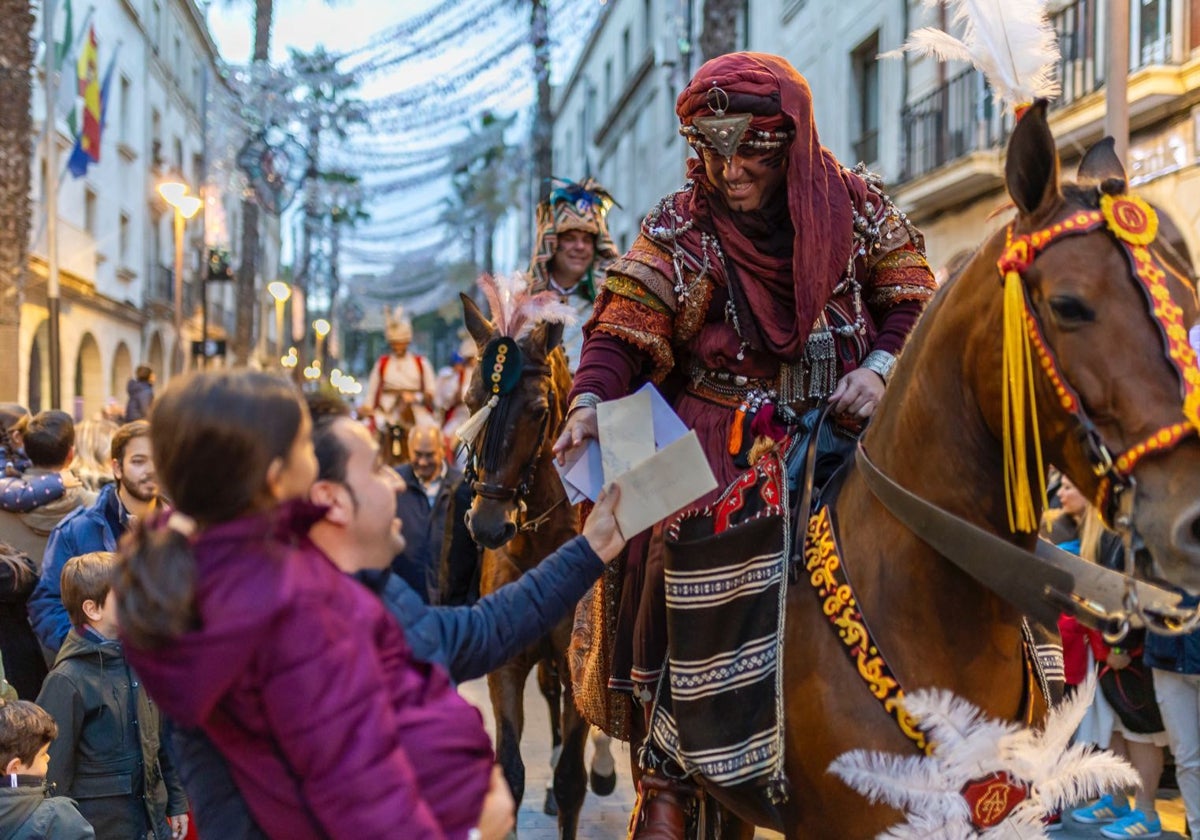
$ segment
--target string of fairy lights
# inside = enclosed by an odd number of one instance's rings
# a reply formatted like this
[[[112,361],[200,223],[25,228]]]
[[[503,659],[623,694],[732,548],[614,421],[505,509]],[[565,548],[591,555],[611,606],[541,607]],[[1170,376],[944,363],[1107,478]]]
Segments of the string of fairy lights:
[[[394,302],[430,292],[447,276],[448,264],[472,257],[469,237],[455,227],[456,196],[453,179],[481,150],[472,147],[489,115],[516,116],[504,143],[527,147],[535,99],[533,40],[529,4],[505,0],[444,0],[375,34],[358,47],[333,55],[323,71],[291,66],[240,68],[229,77],[244,117],[259,128],[281,126],[302,144],[307,139],[302,126],[314,107],[326,108],[321,136],[319,168],[350,176],[336,187],[309,185],[314,194],[297,196],[294,206],[330,207],[334,201],[353,202],[365,209],[363,221],[340,232],[338,258],[352,269],[351,293],[368,299]],[[556,67],[565,70],[603,10],[602,0],[549,0],[547,14],[552,76]],[[356,84],[344,97],[353,100],[362,122],[347,124],[329,102],[301,105],[298,91],[344,89],[350,79]],[[527,154],[517,154],[509,165],[526,166]]]

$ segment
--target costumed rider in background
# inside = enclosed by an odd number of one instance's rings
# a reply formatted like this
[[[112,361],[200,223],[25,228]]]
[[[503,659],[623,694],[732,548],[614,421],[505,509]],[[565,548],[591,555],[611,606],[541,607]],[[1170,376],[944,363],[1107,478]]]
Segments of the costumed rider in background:
[[[734,53],[706,62],[677,99],[680,131],[698,155],[688,161],[688,183],[651,209],[631,250],[610,267],[588,324],[564,430],[554,446],[560,456],[597,434],[597,403],[631,394],[647,380],[655,382],[686,425],[696,431],[720,488],[696,506],[709,504],[747,468],[753,444],[786,437],[789,423],[828,399],[843,422],[862,423],[874,413],[901,348],[935,287],[921,236],[883,192],[879,180],[864,169],[847,170],[819,142],[807,81],[784,59],[766,54]],[[630,541],[617,603],[615,647],[608,688],[642,704],[629,710],[634,756],[638,755],[667,648],[661,526]],[[635,837],[679,838],[694,794],[671,761],[655,767],[652,748],[643,763]]]
[[[555,179],[548,197],[537,205],[535,224],[535,246],[530,268],[532,294],[550,290],[558,293],[563,301],[574,307],[579,317],[575,324],[565,327],[563,341],[570,368],[574,370],[578,363],[583,342],[582,326],[591,314],[593,304],[607,268],[619,255],[608,230],[606,217],[609,208],[616,204],[610,194],[590,177],[578,183]]]
[[[391,463],[402,463],[408,461],[407,440],[409,431],[416,426],[436,424],[432,414],[434,386],[434,372],[427,360],[409,350],[413,337],[413,326],[400,305],[391,310],[385,310],[385,333],[391,352],[380,357],[371,370],[361,411],[380,438],[381,450]]]
[[[451,357],[451,365],[439,370],[435,387],[434,402],[437,418],[440,422],[444,437],[447,443],[447,458],[454,461],[453,443],[456,439],[456,430],[470,415],[470,410],[464,402],[465,394],[478,361],[476,344],[469,335],[461,336],[461,343],[458,349]]]

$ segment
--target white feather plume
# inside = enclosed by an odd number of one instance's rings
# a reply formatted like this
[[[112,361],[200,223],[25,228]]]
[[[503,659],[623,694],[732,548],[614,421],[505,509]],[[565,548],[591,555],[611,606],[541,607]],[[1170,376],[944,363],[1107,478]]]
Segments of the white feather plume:
[[[1051,709],[1043,729],[1037,730],[990,718],[969,702],[943,690],[921,690],[905,696],[903,703],[934,745],[930,756],[908,756],[858,750],[841,755],[828,769],[872,802],[881,802],[904,812],[906,820],[878,836],[880,840],[1001,840],[1045,838],[1043,817],[1070,804],[1135,785],[1138,777],[1128,763],[1107,751],[1097,751],[1085,745],[1067,745],[1091,701],[1095,690],[1095,677],[1089,679],[1072,700]],[[960,792],[968,783],[1000,771],[1027,787],[1029,794],[999,825],[979,832],[970,823],[970,811]]]
[[[1046,0],[926,0],[926,6],[936,6],[942,3],[953,12],[953,23],[962,26],[963,36],[959,38],[933,27],[924,27],[913,32],[901,50],[886,55],[893,57],[904,50],[932,56],[943,61],[957,60],[971,63],[983,73],[994,90],[997,101],[1014,107],[1031,103],[1038,98],[1054,98],[1060,89],[1054,73],[1060,57],[1056,36],[1046,13]]]
[[[557,294],[549,291],[533,294],[529,291],[530,279],[527,275],[515,273],[500,276],[483,275],[476,281],[488,302],[492,321],[499,334],[519,340],[529,333],[538,323],[561,323],[567,325],[573,324],[577,317],[574,308],[562,302]]]

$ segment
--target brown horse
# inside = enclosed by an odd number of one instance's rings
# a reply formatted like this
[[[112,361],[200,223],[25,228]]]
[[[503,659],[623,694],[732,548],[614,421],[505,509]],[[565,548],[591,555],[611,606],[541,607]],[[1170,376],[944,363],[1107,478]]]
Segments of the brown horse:
[[[483,596],[515,580],[580,532],[578,513],[569,502],[553,464],[552,444],[565,417],[571,377],[561,343],[562,325],[541,323],[517,343],[523,365],[518,382],[491,413],[470,454],[476,496],[466,520],[474,538],[484,548],[479,591]],[[487,676],[496,725],[496,755],[518,804],[525,789],[525,768],[519,751],[524,722],[524,688],[530,671],[538,665],[539,686],[551,705],[552,735],[561,751],[554,769],[553,806],[547,798],[548,813],[556,805],[561,838],[574,838],[587,786],[583,754],[590,726],[576,710],[566,657],[573,619],[567,615],[550,634]],[[463,296],[464,321],[481,352],[499,333],[469,297]],[[488,400],[480,367],[474,373],[464,401],[475,415]],[[598,793],[608,793],[601,778],[593,771],[593,785]]]
[[[1183,419],[1180,374],[1171,364],[1124,250],[1103,224],[1087,233],[1065,236],[1042,247],[1020,275],[1050,356],[1080,401],[1080,413],[1067,412],[1046,371],[1034,360],[1039,430],[1044,460],[1058,466],[1093,499],[1101,488],[1098,440],[1116,457]],[[1002,280],[996,266],[1007,245],[1003,230],[984,244],[962,274],[939,292],[913,334],[863,442],[878,467],[907,490],[1025,549],[1033,547],[1034,534],[1012,532],[1007,515],[1002,440]],[[936,552],[885,510],[856,467],[849,470],[835,504],[840,552],[867,625],[904,691],[932,687],[951,690],[995,718],[1017,721],[1023,695],[1022,618],[1017,610]],[[832,761],[853,748],[918,755],[847,658],[804,573],[789,587],[785,639],[786,769],[791,795],[782,805],[768,802],[761,786],[708,790],[740,817],[797,838],[869,838],[902,820],[902,815],[884,805],[872,805],[827,771]],[[1167,452],[1151,453],[1137,463],[1125,496],[1136,501],[1131,521],[1153,557],[1157,573],[1174,583],[1200,590],[1200,444],[1192,428]],[[1102,194],[1124,194],[1125,174],[1109,146],[1098,146],[1082,162],[1079,185],[1060,187],[1056,148],[1041,103],[1030,110],[1013,131],[1006,163],[1007,189],[1018,211],[1010,234],[1017,238],[1048,229],[1075,213],[1097,210]],[[1173,259],[1161,236],[1151,248],[1166,266],[1170,297],[1181,310],[1184,327],[1197,321],[1197,303],[1188,268]],[[1046,470],[1029,449],[1029,474]],[[1091,420],[1095,435],[1082,434],[1081,418]]]

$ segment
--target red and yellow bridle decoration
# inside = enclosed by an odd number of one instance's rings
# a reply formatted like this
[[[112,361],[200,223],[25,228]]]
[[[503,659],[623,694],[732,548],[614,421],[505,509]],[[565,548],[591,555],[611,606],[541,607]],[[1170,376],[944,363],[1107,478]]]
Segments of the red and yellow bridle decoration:
[[[1167,357],[1180,377],[1184,420],[1162,428],[1113,459],[1105,453],[1095,467],[1102,479],[1096,504],[1105,511],[1114,480],[1127,481],[1139,461],[1147,455],[1169,451],[1188,435],[1200,433],[1200,371],[1183,322],[1183,311],[1171,297],[1164,270],[1149,248],[1158,234],[1158,219],[1154,209],[1138,197],[1126,195],[1101,195],[1099,210],[1079,211],[1052,226],[1015,238],[1010,225],[1006,247],[997,264],[1004,279],[1003,412],[1005,479],[1010,529],[1033,532],[1037,526],[1028,471],[1028,445],[1025,434],[1029,421],[1036,463],[1042,463],[1033,382],[1032,356],[1036,356],[1064,409],[1092,428],[1078,396],[1061,374],[1054,356],[1046,344],[1021,278],[1041,250],[1062,237],[1090,232],[1103,226],[1119,243],[1146,298],[1150,313],[1162,336]],[[1045,485],[1039,471],[1041,498],[1045,501]]]

